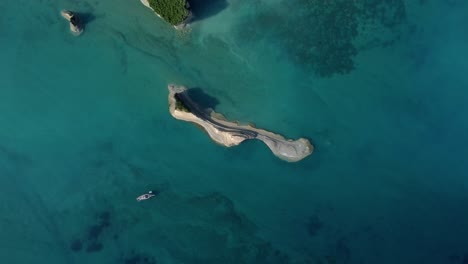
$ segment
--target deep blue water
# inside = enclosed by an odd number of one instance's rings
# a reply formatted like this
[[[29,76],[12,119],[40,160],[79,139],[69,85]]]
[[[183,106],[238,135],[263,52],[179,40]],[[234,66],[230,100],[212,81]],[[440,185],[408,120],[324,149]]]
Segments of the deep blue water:
[[[7,0],[0,3],[0,263],[346,263],[468,263],[468,103],[468,2],[459,0],[371,0],[349,1],[291,0],[193,0],[197,18],[188,31],[177,32],[136,1]],[[198,88],[213,98],[211,105],[229,118],[249,122],[292,138],[308,137],[317,149],[309,158],[297,163],[287,163],[274,157],[261,142],[251,141],[230,149],[215,145],[198,127],[173,119],[168,112],[166,85],[170,82]],[[59,12],[65,8],[80,12],[87,22],[83,36],[73,38]],[[160,192],[156,199],[137,204],[135,197],[152,188]]]

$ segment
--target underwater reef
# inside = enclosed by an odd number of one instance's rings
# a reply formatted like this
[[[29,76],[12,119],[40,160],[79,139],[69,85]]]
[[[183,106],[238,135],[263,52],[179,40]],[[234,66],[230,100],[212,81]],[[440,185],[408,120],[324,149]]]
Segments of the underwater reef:
[[[84,249],[88,253],[100,252],[103,248],[103,243],[101,240],[101,236],[106,229],[110,226],[110,212],[106,211],[103,211],[96,216],[96,222],[90,225],[85,229],[84,233],[81,238],[77,238],[73,239],[70,243],[70,249],[74,252],[79,252]]]
[[[292,61],[307,71],[312,72],[321,77],[330,77],[336,74],[347,74],[355,68],[354,57],[363,49],[383,45],[387,45],[398,39],[402,31],[401,26],[406,20],[406,10],[403,0],[386,0],[382,1],[368,0],[357,1],[341,0],[332,1],[312,0],[295,0],[289,1],[283,0],[284,8],[280,10],[271,8],[267,5],[259,3],[255,15],[247,16],[245,20],[238,25],[238,34],[241,39],[255,43],[266,37],[266,41],[272,41],[280,46]]]

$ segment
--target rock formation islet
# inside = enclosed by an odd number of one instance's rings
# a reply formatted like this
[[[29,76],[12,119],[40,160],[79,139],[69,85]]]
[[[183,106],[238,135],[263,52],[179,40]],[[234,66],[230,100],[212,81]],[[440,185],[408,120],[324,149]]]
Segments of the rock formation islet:
[[[62,10],[61,13],[62,17],[69,21],[70,27],[70,31],[71,31],[73,35],[77,36],[81,34],[83,31],[83,24],[81,20],[77,14],[73,12],[68,10]]]
[[[224,146],[229,147],[238,145],[245,140],[250,139],[258,139],[265,143],[276,156],[288,162],[297,162],[310,155],[313,151],[313,147],[309,140],[302,138],[295,140],[286,139],[282,136],[250,125],[242,125],[236,122],[226,120],[222,115],[211,110],[208,111],[201,108],[188,96],[187,89],[182,86],[178,86],[172,84],[168,85],[169,93],[169,110],[172,116],[177,119],[189,122],[194,123],[200,126],[206,131],[213,141]]]

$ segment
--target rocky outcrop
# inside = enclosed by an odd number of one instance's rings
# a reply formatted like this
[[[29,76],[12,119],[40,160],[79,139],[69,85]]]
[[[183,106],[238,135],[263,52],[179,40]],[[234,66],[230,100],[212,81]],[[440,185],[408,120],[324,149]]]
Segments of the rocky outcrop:
[[[62,17],[69,21],[70,29],[73,35],[77,36],[81,34],[82,33],[84,28],[81,20],[77,14],[73,12],[68,10],[62,10],[61,13]]]
[[[185,121],[194,123],[202,127],[206,131],[213,141],[224,146],[229,147],[238,145],[245,140],[250,139],[258,139],[265,143],[276,156],[284,160],[291,162],[299,161],[311,154],[313,151],[313,147],[308,139],[302,138],[295,140],[286,139],[282,136],[250,125],[240,125],[239,123],[226,120],[222,115],[213,111],[208,112],[202,109],[190,98],[186,92],[187,89],[183,86],[169,85],[169,111],[174,118]]]

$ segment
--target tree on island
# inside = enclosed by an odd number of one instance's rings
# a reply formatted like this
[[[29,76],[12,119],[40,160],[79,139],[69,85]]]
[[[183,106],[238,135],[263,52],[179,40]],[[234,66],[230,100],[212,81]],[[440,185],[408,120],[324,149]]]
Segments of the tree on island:
[[[183,112],[190,112],[190,111],[187,107],[181,100],[178,94],[175,94],[174,97],[176,103],[175,105],[175,109]]]
[[[164,20],[173,25],[178,25],[182,23],[187,19],[190,14],[189,8],[189,4],[187,0],[148,0],[149,5],[153,8],[155,12],[161,16]]]

